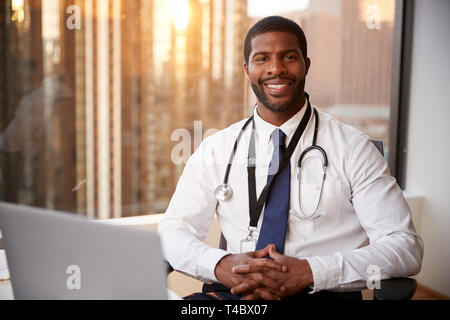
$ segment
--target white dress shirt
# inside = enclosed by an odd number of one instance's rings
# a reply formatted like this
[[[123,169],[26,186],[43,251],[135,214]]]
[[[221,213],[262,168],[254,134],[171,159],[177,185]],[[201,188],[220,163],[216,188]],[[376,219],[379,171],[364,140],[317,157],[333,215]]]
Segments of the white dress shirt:
[[[319,112],[319,128],[316,143],[326,151],[329,162],[322,195],[315,220],[303,220],[289,213],[284,254],[301,259],[307,259],[311,267],[314,279],[313,293],[323,290],[345,291],[364,288],[368,279],[374,276],[373,270],[380,270],[380,279],[409,276],[420,272],[423,255],[423,241],[416,233],[408,206],[396,181],[390,174],[385,160],[366,135],[327,114]],[[205,139],[187,162],[165,215],[158,228],[165,257],[174,269],[206,282],[218,282],[214,273],[215,266],[222,257],[229,253],[239,253],[241,240],[248,236],[249,208],[247,180],[247,157],[251,126],[247,127],[239,143],[231,169],[228,182],[233,190],[232,199],[217,202],[214,192],[217,186],[222,184],[227,163],[236,138],[246,120],[245,119]],[[312,151],[302,161],[301,195],[303,212],[310,216],[317,204],[322,178],[322,157],[319,151]],[[258,197],[266,184],[268,168],[273,151],[270,135],[277,127],[263,120],[254,108],[256,154],[256,184]],[[302,151],[313,143],[314,116],[312,112],[308,124],[291,158],[291,185],[290,208],[299,211],[299,181],[297,177],[297,162]],[[215,215],[228,244],[227,251],[207,246],[204,241]],[[279,128],[287,135],[287,146],[306,110],[306,104],[301,110]],[[264,210],[260,217],[257,230],[254,234],[258,237],[263,217]],[[369,239],[371,244],[362,247]]]

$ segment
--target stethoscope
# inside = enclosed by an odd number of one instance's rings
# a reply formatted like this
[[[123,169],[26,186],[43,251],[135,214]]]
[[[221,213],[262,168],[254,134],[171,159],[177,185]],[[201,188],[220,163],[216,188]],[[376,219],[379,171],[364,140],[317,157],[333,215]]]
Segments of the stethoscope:
[[[292,208],[289,212],[300,219],[313,220],[321,216],[316,214],[322,197],[323,188],[328,164],[328,158],[324,149],[316,144],[317,134],[318,132],[319,118],[317,109],[313,108],[312,107],[309,101],[309,97],[305,92],[309,110],[304,114],[309,118],[311,108],[314,112],[315,124],[312,145],[304,150],[300,155],[297,165],[297,177],[299,184],[299,212],[293,209]],[[305,214],[302,208],[301,201],[301,186],[302,162],[305,156],[313,150],[319,151],[322,155],[322,164],[323,174],[318,201],[312,214],[308,215]],[[254,168],[256,162],[254,134],[255,128],[254,119],[252,115],[245,123],[239,133],[235,141],[233,149],[229,159],[222,184],[215,189],[215,196],[218,201],[225,201],[230,199],[233,195],[233,191],[228,182],[229,175],[236,150],[243,133],[248,125],[252,122],[252,132],[249,145],[248,156],[248,169]],[[268,193],[263,190],[262,195]],[[249,195],[251,194],[250,185],[249,187]],[[257,197],[254,194],[253,197]]]
[[[319,116],[318,115],[317,109],[314,108],[315,122],[315,126],[312,145],[304,150],[300,155],[298,160],[297,171],[297,178],[299,182],[299,212],[292,208],[289,212],[297,217],[301,219],[313,220],[321,216],[319,215],[315,216],[316,214],[321,200],[323,189],[328,163],[328,158],[326,153],[324,149],[316,144],[316,141],[318,129]],[[315,209],[311,215],[307,215],[303,212],[301,198],[301,192],[302,160],[309,152],[315,150],[321,151],[322,157],[322,167],[323,173],[319,196]]]

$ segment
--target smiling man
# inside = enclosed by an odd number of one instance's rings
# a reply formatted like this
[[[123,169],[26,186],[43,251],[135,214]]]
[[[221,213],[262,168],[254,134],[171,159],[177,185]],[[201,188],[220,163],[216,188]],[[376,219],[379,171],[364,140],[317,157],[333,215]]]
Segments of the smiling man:
[[[305,82],[311,62],[307,55],[307,42],[302,29],[294,21],[273,15],[261,20],[249,30],[244,43],[244,69],[258,100],[251,118],[243,120],[205,139],[187,163],[159,229],[165,256],[173,268],[205,282],[202,293],[193,294],[186,299],[361,299],[361,292],[374,275],[367,270],[379,270],[379,279],[410,276],[420,271],[423,255],[423,242],[414,229],[409,209],[400,189],[391,175],[384,159],[365,134],[312,107],[304,90]],[[227,244],[227,250],[212,248],[203,242],[214,218],[215,213]],[[229,153],[234,156],[229,166]]]
[[[306,43],[303,33],[297,35],[280,31],[276,32],[273,31],[255,35],[249,32],[246,39],[244,52],[245,56],[244,68],[249,78],[253,90],[258,100],[258,113],[263,119],[267,118],[275,122],[274,125],[280,125],[297,113],[303,107],[305,99],[304,93],[305,79],[310,66],[310,59],[307,58]]]

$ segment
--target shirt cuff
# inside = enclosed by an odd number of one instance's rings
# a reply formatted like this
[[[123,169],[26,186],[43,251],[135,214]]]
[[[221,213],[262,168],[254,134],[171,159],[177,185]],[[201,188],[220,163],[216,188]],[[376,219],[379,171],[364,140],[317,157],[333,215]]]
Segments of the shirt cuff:
[[[333,289],[339,286],[340,282],[340,266],[331,255],[326,257],[311,257],[305,258],[308,262],[312,271],[314,281],[314,285],[311,292],[308,292],[311,294],[319,292],[319,291]]]
[[[220,282],[215,275],[215,268],[218,262],[225,256],[229,254],[229,252],[219,249],[214,248],[210,248],[203,254],[198,263],[197,268],[196,274],[201,275],[201,279],[205,282]]]

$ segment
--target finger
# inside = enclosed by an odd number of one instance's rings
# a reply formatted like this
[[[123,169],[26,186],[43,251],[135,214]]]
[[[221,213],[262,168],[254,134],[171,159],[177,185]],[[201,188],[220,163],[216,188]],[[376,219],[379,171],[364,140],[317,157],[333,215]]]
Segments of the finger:
[[[232,268],[232,272],[236,274],[243,274],[253,272],[258,272],[260,271],[255,271],[256,266],[253,266],[253,268],[249,265],[240,265]]]
[[[259,265],[240,265],[232,268],[232,272],[236,274],[241,274],[256,273],[260,273],[264,271],[266,267]],[[277,268],[274,270],[281,270],[281,267]]]
[[[289,268],[285,265],[272,266],[256,265],[247,264],[245,265],[239,265],[232,268],[232,272],[235,274],[241,274],[256,273],[258,272],[263,273],[267,271],[267,269],[269,269],[281,272],[286,272]]]
[[[255,295],[261,299],[266,300],[281,300],[281,298],[280,296],[265,288],[258,288],[254,290],[253,293]]]
[[[273,260],[267,259],[255,259],[250,261],[246,264],[236,266],[232,268],[232,272],[237,274],[241,274],[255,272],[264,272],[266,268],[267,269],[270,269],[278,271],[283,272],[287,271],[287,266],[281,264]]]
[[[237,295],[239,294],[243,294],[247,292],[253,291],[254,289],[258,287],[258,285],[255,280],[249,279],[231,288],[230,292],[233,294]]]
[[[250,265],[253,266],[257,266],[271,269],[279,271],[287,271],[287,266],[280,263],[276,261],[269,259],[264,258],[260,258],[252,261],[251,261]]]
[[[257,300],[259,297],[252,293],[251,293],[249,294],[248,294],[241,298],[241,300]]]
[[[252,257],[257,258],[263,258],[268,256],[269,254],[270,245],[269,245],[264,248],[253,252],[251,253]]]
[[[276,292],[284,292],[285,288],[280,286],[276,281],[269,277],[263,274],[259,273],[252,273],[249,275],[251,278],[239,284],[231,289],[231,293],[236,294],[242,294],[247,292],[252,291],[260,287],[265,287]]]
[[[242,300],[262,300],[260,299],[267,300],[281,300],[281,296],[280,295],[269,290],[264,288],[258,288],[253,291],[245,294],[244,295],[241,299]]]
[[[275,260],[280,258],[284,256],[283,255],[277,252],[276,249],[275,245],[272,245],[269,249],[269,255],[272,259],[276,259]]]
[[[266,287],[274,290],[279,291],[280,287],[280,285],[272,278],[264,274],[260,273],[252,273],[248,275],[259,285],[256,287]]]

